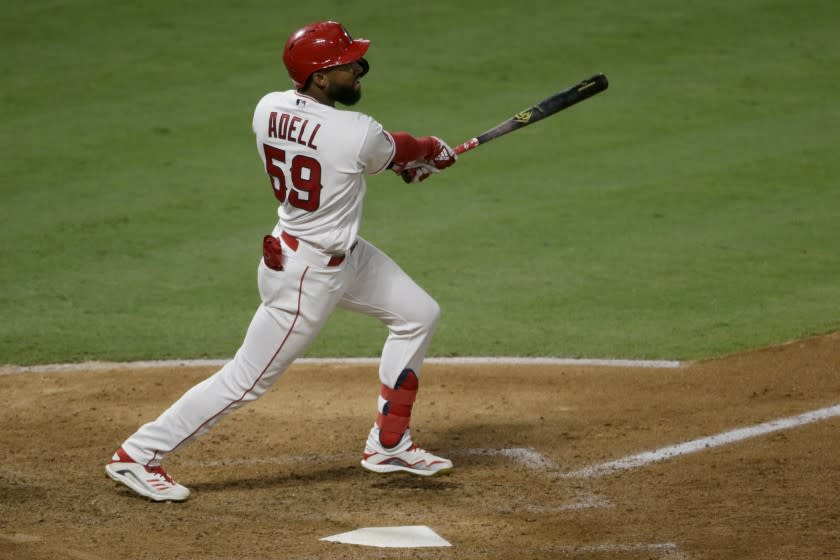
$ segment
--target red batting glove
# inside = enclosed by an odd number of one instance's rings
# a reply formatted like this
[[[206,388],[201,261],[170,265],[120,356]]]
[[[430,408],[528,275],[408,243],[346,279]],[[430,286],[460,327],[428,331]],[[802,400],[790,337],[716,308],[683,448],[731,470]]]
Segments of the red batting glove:
[[[430,147],[423,158],[406,163],[395,163],[390,167],[396,174],[401,175],[404,181],[408,183],[418,183],[424,181],[433,174],[454,164],[457,160],[457,155],[446,143],[437,137],[431,136],[417,139]]]
[[[454,164],[457,160],[457,156],[455,153],[444,141],[437,137],[430,137],[434,144],[432,157],[424,162],[431,164],[438,170],[444,169]]]

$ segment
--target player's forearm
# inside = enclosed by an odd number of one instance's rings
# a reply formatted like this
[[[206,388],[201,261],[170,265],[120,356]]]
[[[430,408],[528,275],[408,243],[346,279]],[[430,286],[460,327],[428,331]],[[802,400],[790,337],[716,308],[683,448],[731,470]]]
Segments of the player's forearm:
[[[409,162],[421,160],[426,161],[433,158],[436,150],[436,143],[433,137],[428,136],[417,138],[406,132],[393,132],[391,134],[395,143],[395,154],[392,160],[392,164],[405,164]]]

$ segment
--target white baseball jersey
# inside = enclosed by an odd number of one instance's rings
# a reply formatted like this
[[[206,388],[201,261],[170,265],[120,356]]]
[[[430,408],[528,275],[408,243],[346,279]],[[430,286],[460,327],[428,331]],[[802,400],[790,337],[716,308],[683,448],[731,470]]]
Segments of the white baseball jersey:
[[[280,206],[275,238],[281,229],[307,243],[282,248],[282,268],[271,268],[260,258],[257,281],[261,302],[233,359],[210,377],[189,390],[155,420],[140,427],[122,446],[130,458],[145,465],[157,465],[164,456],[201,436],[232,411],[264,394],[298,356],[304,353],[336,307],[375,317],[388,327],[389,334],[381,353],[379,376],[382,384],[392,388],[407,367],[418,375],[441,313],[437,302],[417,285],[391,258],[358,235],[365,186],[364,175],[380,172],[391,162],[395,148],[393,138],[371,117],[355,112],[339,110],[293,91],[269,93],[258,104],[252,121],[258,148]],[[366,447],[378,445],[379,429],[375,423],[369,433]],[[399,451],[413,445],[407,430]],[[377,413],[383,413],[386,401],[378,400]]]
[[[328,253],[344,253],[350,249],[358,234],[366,185],[364,175],[379,173],[387,167],[394,155],[395,149],[393,138],[376,120],[362,113],[337,109],[319,102],[294,90],[266,94],[258,103],[253,118],[253,126],[258,150],[270,178],[274,193],[280,204],[278,211],[279,221],[273,233],[277,237],[282,230]]]

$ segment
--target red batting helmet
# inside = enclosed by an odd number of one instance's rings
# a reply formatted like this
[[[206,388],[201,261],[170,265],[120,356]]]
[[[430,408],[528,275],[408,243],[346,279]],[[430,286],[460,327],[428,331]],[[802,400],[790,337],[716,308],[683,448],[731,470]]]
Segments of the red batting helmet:
[[[316,71],[360,60],[366,74],[369,64],[362,58],[370,46],[370,41],[363,39],[353,39],[342,24],[334,21],[323,21],[310,24],[298,30],[290,36],[285,45],[283,59],[288,72],[298,89],[302,89],[310,76]]]

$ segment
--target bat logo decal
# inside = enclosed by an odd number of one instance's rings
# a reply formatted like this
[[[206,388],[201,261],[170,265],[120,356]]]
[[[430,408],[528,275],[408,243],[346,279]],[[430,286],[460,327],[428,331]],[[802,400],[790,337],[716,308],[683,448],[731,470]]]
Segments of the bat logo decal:
[[[516,114],[514,117],[514,120],[521,123],[528,123],[530,120],[532,115],[532,111],[528,110]]]

